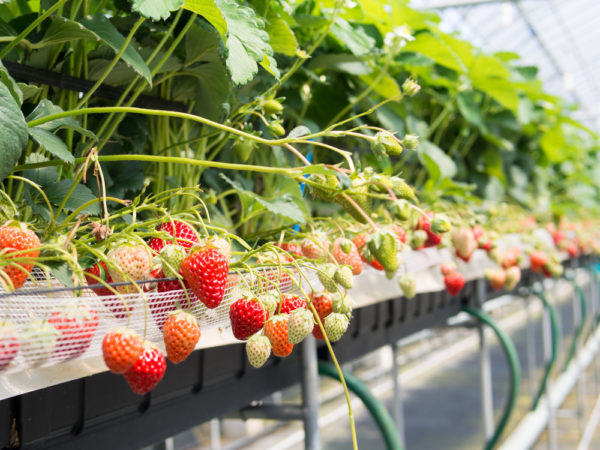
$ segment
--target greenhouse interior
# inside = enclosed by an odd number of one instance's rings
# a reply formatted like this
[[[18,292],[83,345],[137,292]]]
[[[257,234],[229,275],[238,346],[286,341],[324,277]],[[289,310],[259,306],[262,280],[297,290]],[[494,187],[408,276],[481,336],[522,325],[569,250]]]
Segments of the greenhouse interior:
[[[600,1],[576,0],[2,0],[0,8],[0,443],[6,449],[281,450],[343,450],[600,449],[600,227]]]

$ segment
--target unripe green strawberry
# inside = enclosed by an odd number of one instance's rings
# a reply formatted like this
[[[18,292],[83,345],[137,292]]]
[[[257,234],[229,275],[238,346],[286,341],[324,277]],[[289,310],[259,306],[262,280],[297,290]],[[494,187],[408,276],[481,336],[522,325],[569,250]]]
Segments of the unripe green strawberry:
[[[382,154],[386,154],[390,156],[401,155],[403,148],[398,140],[390,133],[386,131],[379,131],[375,136],[371,144],[373,149],[377,153]]]
[[[336,201],[356,220],[361,223],[366,223],[367,221],[363,214],[344,196],[346,195],[352,199],[368,216],[371,212],[371,198],[367,195],[369,190],[367,181],[361,176],[357,176],[351,182],[351,187],[345,191],[344,190],[345,195],[340,194],[336,197]]]
[[[160,251],[160,257],[163,262],[162,267],[165,277],[174,277],[178,275],[181,267],[181,265],[187,254],[187,250],[183,247],[178,245],[173,245],[169,244],[164,246]]]
[[[329,263],[318,266],[319,271],[317,272],[319,280],[325,289],[330,292],[337,292],[338,288],[334,280],[334,278],[337,268],[334,264]]]
[[[237,158],[242,162],[247,162],[251,156],[253,152],[255,147],[255,143],[253,141],[242,138],[235,140],[233,147]]]
[[[336,271],[334,275],[334,280],[344,288],[347,289],[351,289],[353,286],[353,282],[354,282],[353,278],[352,267],[345,265],[341,265]]]
[[[311,174],[308,180],[319,185],[310,184],[309,186],[311,191],[314,196],[328,202],[334,202],[338,194],[337,190],[340,188],[340,183],[337,177],[334,175]]]
[[[329,338],[330,342],[335,342],[339,341],[348,328],[349,321],[346,315],[339,313],[332,313],[326,317],[324,321],[324,328],[328,338]]]
[[[349,295],[344,295],[337,293],[332,296],[332,308],[333,312],[340,313],[345,315],[350,319],[353,308],[353,301]]]
[[[301,308],[293,311],[289,314],[288,323],[288,339],[290,343],[297,344],[303,341],[312,331],[314,326],[313,315],[311,311]]]
[[[45,320],[32,320],[25,325],[20,335],[21,343],[21,352],[28,362],[33,366],[37,366],[42,364],[50,358],[55,350],[60,331]]]
[[[274,99],[270,99],[265,101],[262,103],[262,108],[265,114],[271,115],[278,114],[283,111],[283,107],[280,102]]]
[[[398,277],[398,284],[402,291],[404,296],[408,299],[415,297],[416,293],[416,281],[413,277],[408,274],[404,274]]]
[[[451,229],[451,224],[449,219],[443,214],[436,214],[436,215],[431,222],[431,232],[438,234],[448,233]]]
[[[249,362],[253,367],[258,368],[262,367],[268,359],[271,353],[271,345],[269,339],[263,335],[256,334],[250,337],[246,343],[245,348],[247,357]]]
[[[399,267],[397,254],[398,250],[397,246],[398,242],[394,233],[389,230],[379,230],[371,235],[368,240],[367,244],[371,253],[383,267],[387,273],[395,273]]]
[[[414,188],[407,184],[404,179],[394,176],[389,179],[391,184],[392,190],[396,196],[400,199],[411,200],[415,201],[417,200]]]
[[[285,128],[278,122],[274,122],[270,124],[269,125],[269,129],[272,134],[277,137],[281,137],[285,135]]]
[[[391,208],[391,212],[393,216],[397,219],[402,221],[406,220],[410,217],[411,209],[410,205],[408,201],[404,199],[398,199],[393,202]]]
[[[428,237],[427,232],[423,230],[415,230],[412,234],[410,241],[410,245],[413,250],[417,250],[423,248]]]

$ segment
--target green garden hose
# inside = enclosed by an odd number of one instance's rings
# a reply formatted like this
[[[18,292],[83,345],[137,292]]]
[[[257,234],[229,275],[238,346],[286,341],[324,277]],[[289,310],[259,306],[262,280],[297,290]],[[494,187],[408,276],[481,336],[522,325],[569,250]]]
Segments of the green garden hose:
[[[500,342],[506,354],[509,364],[511,375],[509,398],[505,409],[492,437],[486,442],[485,449],[488,450],[493,449],[498,442],[501,435],[508,422],[515,405],[518,394],[521,377],[521,371],[517,352],[512,341],[507,334],[502,331],[494,320],[487,314],[480,310],[466,306],[462,310],[471,315],[492,328]]]
[[[361,399],[365,406],[371,414],[382,434],[388,450],[402,450],[403,448],[398,431],[392,418],[383,404],[370,392],[365,384],[349,372],[342,370],[343,376],[347,385],[348,389]],[[335,367],[330,364],[319,360],[318,367],[318,373],[340,381],[339,375]]]
[[[581,318],[580,323],[575,332],[573,340],[566,359],[565,363],[563,367],[563,371],[566,371],[577,350],[577,345],[585,325],[587,314],[587,310],[586,303],[585,294],[582,288],[576,283],[574,279],[563,275],[563,278],[572,283],[577,294],[579,299],[580,304]]]
[[[551,329],[551,353],[550,358],[546,365],[542,381],[534,399],[531,409],[535,410],[542,396],[546,389],[547,381],[550,375],[552,369],[556,361],[559,349],[560,337],[560,330],[555,308],[551,305],[542,291],[533,290],[532,294],[536,296],[541,300],[549,314]]]

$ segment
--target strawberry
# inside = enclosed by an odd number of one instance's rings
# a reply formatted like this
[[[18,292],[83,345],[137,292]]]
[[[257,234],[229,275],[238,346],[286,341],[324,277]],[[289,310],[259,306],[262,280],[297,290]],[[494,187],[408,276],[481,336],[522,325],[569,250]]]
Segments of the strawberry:
[[[21,352],[32,366],[37,366],[42,364],[48,360],[54,352],[56,347],[57,339],[60,333],[56,328],[44,320],[32,320],[25,325],[20,336],[21,342]]]
[[[189,305],[186,297],[181,298],[177,295],[153,296],[148,298],[147,305],[158,328],[162,330],[165,322],[171,313],[177,309],[178,296],[180,305],[184,309],[189,307],[197,302],[197,298],[190,293],[189,298]],[[179,280],[161,281],[156,283],[158,292],[161,293],[173,291],[183,291],[182,283],[187,290],[188,286],[184,278]],[[152,277],[158,279],[166,277],[161,268],[157,268],[151,272]]]
[[[306,300],[302,298],[295,295],[289,294],[282,294],[280,303],[279,312],[282,314],[288,314],[297,309],[307,309],[307,304]]]
[[[565,233],[559,230],[555,230],[557,231],[552,232],[552,237],[555,244],[556,245],[558,246],[560,242],[567,238],[566,237]]]
[[[288,328],[287,330],[289,343],[297,344],[303,341],[311,332],[314,326],[313,313],[305,309],[297,309],[289,314],[288,323]]]
[[[264,329],[264,335],[269,339],[274,356],[283,357],[287,356],[293,351],[293,344],[289,342],[287,329],[289,316],[286,314],[280,314],[273,317],[266,322]]]
[[[332,313],[333,309],[332,295],[328,292],[323,292],[319,293],[312,293],[312,303],[318,315],[322,322],[328,315]],[[323,335],[319,326],[315,323],[313,330],[313,336],[320,340],[324,339]]]
[[[330,313],[325,319],[323,325],[328,338],[330,342],[335,342],[339,341],[348,328],[349,321],[346,315],[339,313]]]
[[[309,259],[322,259],[327,257],[330,247],[330,243],[328,239],[326,234],[322,232],[316,232],[303,240],[301,246],[302,255]]]
[[[351,180],[351,187],[342,194],[337,195],[335,199],[354,219],[361,223],[366,223],[367,221],[363,214],[357,209],[355,205],[346,198],[346,196],[352,199],[356,205],[364,211],[369,216],[371,212],[371,199],[367,194],[369,193],[369,189],[367,181],[363,176],[358,176]]]
[[[164,325],[163,330],[163,336],[168,359],[173,363],[177,364],[185,360],[194,350],[201,334],[200,328],[196,319],[193,315],[183,311],[179,311],[169,316]]]
[[[109,264],[109,272],[114,282],[137,281],[149,279],[151,270],[151,262],[148,250],[144,245],[124,243],[115,247],[107,254],[107,258],[113,262],[117,267],[111,267]],[[115,288],[118,292],[126,294],[139,292],[136,286],[132,285],[116,286]]]
[[[427,238],[424,244],[425,247],[434,247],[440,244],[442,239],[440,234],[434,233],[431,229],[431,221],[434,217],[434,213],[428,211],[427,215],[422,215],[419,219],[417,230],[424,230],[427,234]]]
[[[506,280],[504,286],[506,290],[510,291],[514,289],[521,280],[521,269],[517,266],[512,266],[506,269]]]
[[[308,180],[312,182],[309,186],[311,192],[314,196],[327,202],[331,202],[335,201],[337,195],[337,191],[340,187],[340,183],[336,175],[311,174]]]
[[[39,248],[41,244],[39,239],[35,233],[19,223],[15,225],[0,226],[0,251],[3,255],[3,264],[0,269],[6,277],[1,277],[4,279],[8,278],[12,284],[12,288],[17,289],[23,285],[32,269],[33,265],[31,261],[19,262],[19,258],[29,258],[34,259],[38,257],[40,252]],[[17,261],[11,263],[11,259],[16,259]],[[19,253],[11,256],[12,253]]]
[[[456,250],[456,256],[462,259],[468,263],[474,251],[478,246],[477,242],[475,238],[471,229],[467,227],[462,227],[455,231],[452,236],[452,241],[454,246]]]
[[[396,234],[398,241],[402,243],[406,243],[407,238],[406,237],[406,232],[404,228],[399,225],[395,224],[394,223],[391,227],[392,231]]]
[[[59,334],[57,340],[55,353],[58,354],[61,360],[69,360],[77,357],[83,354],[89,346],[98,326],[98,316],[96,312],[84,304],[70,304],[62,310],[53,312],[47,322],[55,327]]]
[[[540,272],[544,267],[547,263],[548,259],[545,253],[541,251],[537,250],[533,250],[530,254],[530,267],[533,272]]]
[[[14,323],[9,320],[3,320],[0,324],[0,371],[6,369],[14,359],[19,350],[19,342],[17,338],[17,329]]]
[[[455,296],[461,291],[465,284],[465,280],[464,275],[459,272],[455,272],[445,276],[444,281],[446,289],[451,296]]]
[[[416,294],[416,281],[413,277],[408,274],[403,274],[398,277],[398,284],[403,293],[404,297],[408,299],[414,298]]]
[[[240,340],[246,340],[251,336],[263,328],[265,322],[269,317],[269,313],[265,307],[255,298],[244,297],[231,304],[229,314],[233,333],[236,338]]]
[[[116,328],[106,333],[102,343],[102,347],[103,357],[106,365],[111,372],[118,374],[122,374],[130,369],[143,352],[143,342],[141,337],[131,330],[124,328]]]
[[[278,295],[276,291],[274,292],[269,292],[265,294],[260,297],[260,301],[264,307],[268,312],[270,316],[274,315],[279,304]]]
[[[156,387],[163,377],[166,370],[166,360],[162,351],[152,344],[148,342],[144,342],[143,351],[130,368],[123,374],[125,379],[134,393],[141,395],[146,394]]]
[[[217,237],[213,237],[206,241],[202,240],[198,242],[200,246],[210,246],[214,247],[218,250],[224,255],[228,262],[231,260],[231,246],[228,240],[224,238]]]
[[[179,245],[185,248],[190,248],[199,241],[198,235],[192,226],[185,222],[177,220],[172,221],[174,222],[166,222],[160,225],[157,229],[157,231],[162,231],[167,233],[177,239],[172,240],[165,240],[156,237],[151,239],[148,245],[157,255],[167,243],[171,243]]]
[[[440,270],[443,276],[445,276],[449,275],[453,273],[457,270],[456,264],[451,261],[443,263],[440,267]]]
[[[439,214],[432,218],[430,228],[433,233],[437,234],[441,234],[446,233],[450,231],[452,227],[450,220],[443,214]]]
[[[334,281],[336,282],[341,286],[346,289],[352,289],[354,281],[351,267],[346,265],[341,265],[336,271],[334,275]]]
[[[502,268],[507,269],[512,266],[515,266],[519,264],[521,259],[521,250],[516,247],[508,250],[502,255],[501,260],[501,264]]]
[[[161,249],[159,254],[162,262],[162,272],[164,273],[164,277],[175,277],[180,271],[181,265],[187,254],[187,250],[184,246],[168,244]]]
[[[302,256],[302,252],[301,248],[297,243],[293,242],[282,242],[281,244],[277,244],[278,247],[287,252],[293,257],[295,258],[300,257]]]
[[[85,271],[84,274],[86,281],[87,285],[95,285],[100,283],[97,279],[90,276],[88,274],[94,275],[95,277],[99,278],[107,283],[112,283],[113,281],[109,273],[105,261],[98,261],[95,265]],[[112,291],[105,287],[93,288],[93,291],[99,296],[107,296],[114,295]]]
[[[367,245],[367,241],[370,235],[367,233],[360,233],[354,237],[353,241],[360,255],[362,261],[365,262],[377,270],[383,271],[384,269],[382,265],[377,261],[370,252]]]
[[[223,298],[229,270],[229,263],[225,257],[220,251],[213,247],[201,247],[186,257],[182,264],[182,273],[194,293],[207,307],[212,309],[217,307],[221,302]]]
[[[398,242],[394,233],[388,230],[379,230],[370,236],[367,242],[368,247],[371,253],[384,268],[389,279],[392,278],[398,269],[399,265],[397,253],[398,251]]]
[[[569,243],[565,248],[565,249],[569,255],[569,257],[573,259],[578,257],[580,252],[579,253],[579,248],[573,243]]]
[[[471,228],[471,229],[473,236],[477,242],[478,241],[485,235],[485,230],[480,225],[476,225]]]
[[[340,264],[344,264],[348,265],[352,267],[352,271],[354,275],[358,275],[362,272],[363,264],[357,249],[353,242],[342,238],[339,238],[334,241],[333,245],[332,254],[335,260]],[[343,244],[345,245],[345,241],[349,242],[350,248],[350,252],[347,253],[343,251],[340,245]]]
[[[393,202],[391,208],[391,213],[397,220],[404,221],[410,217],[411,209],[410,203],[404,199],[398,199]]]
[[[245,348],[247,357],[249,362],[253,367],[258,368],[262,367],[268,359],[271,353],[271,345],[269,340],[266,336],[260,335],[253,335],[247,340]]]
[[[564,267],[558,262],[553,261],[549,261],[542,269],[543,272],[546,277],[559,277],[563,274],[564,270]]]
[[[410,241],[410,245],[413,250],[420,250],[424,248],[428,238],[428,233],[423,230],[415,230],[412,234]]]
[[[349,295],[341,295],[340,293],[332,294],[332,306],[333,312],[340,313],[346,315],[350,319],[352,315],[353,305],[353,301]]]
[[[498,268],[500,269],[490,270],[486,271],[485,275],[494,290],[499,290],[503,288],[505,284],[507,276],[505,270]]]
[[[335,273],[337,272],[337,268],[334,264],[328,263],[318,267],[319,271],[317,273],[318,278],[321,283],[326,290],[330,292],[337,292],[338,288],[334,280]]]

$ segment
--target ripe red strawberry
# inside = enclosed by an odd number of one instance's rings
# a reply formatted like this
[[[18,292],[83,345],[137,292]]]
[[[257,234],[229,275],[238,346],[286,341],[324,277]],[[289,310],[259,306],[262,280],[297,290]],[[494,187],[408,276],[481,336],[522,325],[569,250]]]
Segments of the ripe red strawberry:
[[[27,229],[23,224],[15,223],[15,225],[0,226],[0,252],[2,252],[5,263],[0,269],[10,280],[14,289],[20,288],[25,282],[33,267],[32,262],[19,262],[18,258],[37,258],[40,252],[39,248],[41,244],[39,239],[33,231]],[[17,259],[17,261],[11,263],[10,259]],[[19,252],[19,253],[11,256],[11,254]]]
[[[323,292],[319,293],[313,293],[312,298],[312,303],[318,315],[322,322],[328,315],[332,313],[333,309],[333,305],[332,296],[329,292]],[[313,330],[313,336],[320,340],[324,339],[323,335],[319,326],[315,323]]]
[[[223,298],[228,276],[229,267],[229,263],[226,258],[220,251],[213,247],[202,247],[194,251],[183,261],[181,270],[184,277],[194,293],[208,308],[216,308],[221,302]]]
[[[88,275],[89,274],[93,275],[101,279],[107,283],[112,283],[112,279],[109,273],[104,261],[100,261],[93,266],[85,271],[84,274],[86,281],[87,285],[95,285],[100,283],[98,280]],[[107,296],[114,295],[112,291],[105,287],[101,287],[92,289],[98,296]]]
[[[170,240],[164,240],[160,238],[152,238],[148,244],[151,249],[158,254],[166,244],[170,243],[177,244],[186,248],[190,248],[199,241],[198,235],[192,226],[185,222],[177,220],[172,221],[174,222],[166,222],[157,227],[157,231],[163,231],[178,239]]]
[[[478,246],[477,240],[475,238],[471,229],[467,227],[461,227],[452,234],[452,241],[456,251],[456,256],[467,262],[469,261],[474,251]]]
[[[499,290],[503,288],[505,284],[507,276],[505,270],[498,268],[500,269],[490,270],[486,271],[485,275],[494,290]]]
[[[565,233],[559,230],[557,230],[552,233],[552,237],[555,244],[556,245],[558,246],[566,237]]]
[[[541,251],[537,250],[533,250],[530,254],[530,267],[533,272],[540,272],[544,267],[547,263],[548,259],[545,253]]]
[[[292,257],[301,257],[302,255],[302,251],[300,245],[294,242],[283,242],[280,244],[276,244],[278,247],[292,255]]]
[[[195,317],[187,312],[181,311],[170,315],[166,321],[163,328],[163,336],[168,359],[173,363],[177,364],[183,361],[193,352],[200,337],[201,333],[200,327]]]
[[[231,304],[229,314],[232,327],[232,331],[235,337],[240,340],[245,340],[262,329],[266,320],[269,318],[269,313],[263,305],[255,298],[247,298],[242,298]]]
[[[360,256],[355,244],[351,241],[343,238],[339,238],[334,241],[333,245],[332,254],[336,261],[340,264],[344,264],[348,265],[352,267],[352,271],[354,275],[358,275],[362,272],[363,268],[363,263]],[[346,245],[346,244],[350,246],[350,253],[345,253],[341,247],[341,245]]]
[[[465,284],[465,279],[463,275],[459,272],[455,272],[444,277],[444,282],[447,290],[451,296],[455,296],[461,291]]]
[[[146,394],[156,387],[163,377],[166,369],[166,360],[161,350],[149,342],[144,342],[143,351],[133,364],[132,367],[123,374],[125,379],[134,393],[141,395]]]
[[[455,272],[457,268],[456,269],[456,264],[451,261],[441,264],[440,268],[442,275],[446,276],[451,274]]]
[[[424,230],[427,234],[427,238],[424,244],[425,247],[435,247],[441,243],[442,238],[441,234],[434,233],[431,229],[431,221],[434,217],[434,213],[430,212],[426,214],[428,216],[422,215],[419,219],[419,221],[417,226],[417,230]]]
[[[19,342],[17,336],[17,329],[14,323],[9,320],[5,320],[0,323],[0,371],[6,369],[16,356],[19,350]]]
[[[288,314],[279,314],[268,320],[265,325],[264,330],[264,334],[270,341],[273,353],[275,356],[284,357],[288,356],[293,351],[293,344],[289,343],[287,330],[288,324]]]
[[[53,312],[48,320],[60,333],[57,339],[55,351],[61,360],[69,360],[77,357],[83,354],[89,346],[98,326],[98,316],[96,312],[84,304],[71,304],[61,310]]]
[[[580,252],[579,253],[579,248],[573,243],[569,243],[565,248],[565,249],[568,253],[571,259],[572,257],[573,259],[578,257]]]
[[[507,269],[512,266],[516,266],[520,263],[521,257],[521,250],[515,247],[508,250],[502,255],[501,260],[501,264],[502,268]]]
[[[110,371],[117,374],[122,374],[131,368],[143,351],[143,345],[142,338],[136,333],[129,329],[120,327],[107,332],[103,340],[102,345],[103,356],[105,363]]]
[[[291,294],[282,294],[280,303],[280,307],[279,312],[282,314],[288,314],[297,309],[301,308],[306,309],[307,307],[307,302],[304,298]]]
[[[327,257],[330,247],[330,243],[328,239],[326,234],[322,232],[316,232],[311,235],[303,240],[301,245],[302,255],[309,259],[321,259]]]
[[[148,279],[151,271],[151,261],[149,252],[145,245],[122,243],[114,248],[107,254],[107,258],[113,262],[119,269],[109,267],[109,272],[114,282],[138,281]],[[138,288],[131,284],[128,285],[114,287],[118,292],[126,294],[139,292]],[[123,272],[127,277],[120,273]]]
[[[365,232],[360,233],[353,238],[353,242],[355,245],[360,255],[362,261],[365,262],[377,270],[383,271],[385,269],[383,267],[377,260],[368,250],[366,243],[370,235]]]
[[[403,244],[406,243],[407,238],[406,237],[406,232],[404,228],[399,225],[395,224],[394,223],[391,227],[392,230],[396,235],[399,241],[403,243]]]

